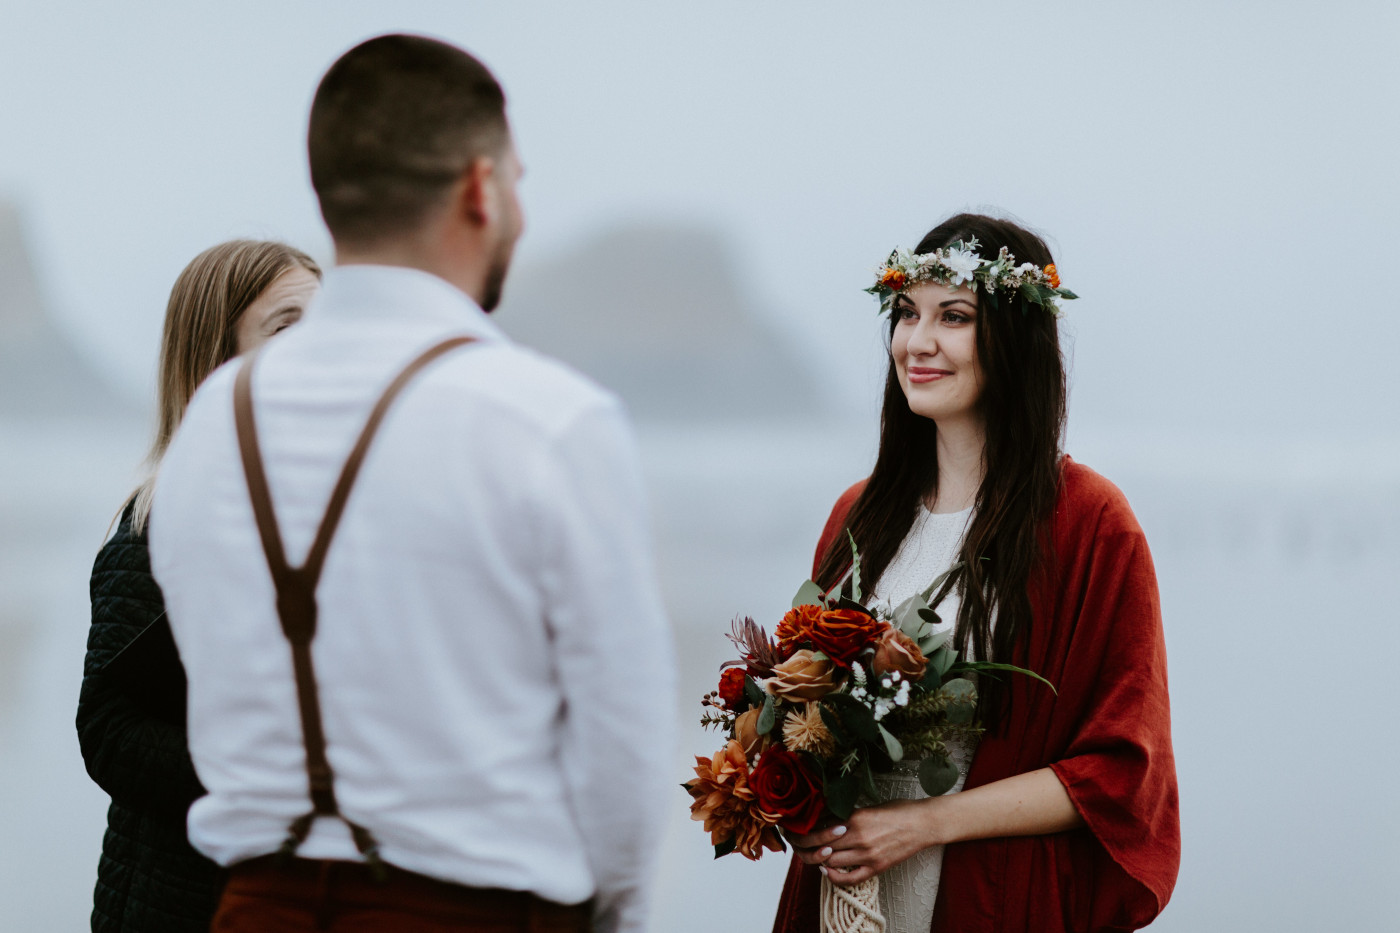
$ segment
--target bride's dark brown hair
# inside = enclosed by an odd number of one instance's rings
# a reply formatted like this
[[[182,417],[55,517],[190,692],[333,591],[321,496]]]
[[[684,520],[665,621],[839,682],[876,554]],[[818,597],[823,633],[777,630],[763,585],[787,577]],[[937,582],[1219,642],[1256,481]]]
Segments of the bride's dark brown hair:
[[[959,557],[966,563],[954,644],[961,652],[972,646],[980,659],[1013,663],[1014,649],[1032,624],[1028,586],[1049,546],[1044,531],[1058,494],[1062,438],[1066,415],[1066,377],[1056,318],[1047,309],[1001,291],[994,302],[979,288],[974,345],[985,376],[979,405],[985,425],[985,476],[977,492],[974,515]],[[891,357],[884,394],[878,457],[868,482],[848,514],[845,526],[860,547],[863,579],[878,581],[912,526],[922,500],[936,495],[939,474],[935,422],[911,411]],[[979,214],[959,214],[938,225],[920,241],[914,252],[923,253],[976,238],[980,256],[993,259],[1004,245],[1019,263],[1030,262],[1043,267],[1054,262],[1048,247],[1038,236],[1012,222]],[[816,581],[827,589],[836,585],[850,565],[850,548],[844,531],[836,537],[820,560]],[[1003,711],[996,683],[983,679],[983,712],[986,725],[994,729]],[[899,316],[892,312],[889,326],[891,338]]]

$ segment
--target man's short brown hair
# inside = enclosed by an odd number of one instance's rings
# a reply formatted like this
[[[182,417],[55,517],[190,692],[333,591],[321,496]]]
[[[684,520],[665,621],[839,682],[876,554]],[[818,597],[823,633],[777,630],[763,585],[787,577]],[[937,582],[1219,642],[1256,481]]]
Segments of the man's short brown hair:
[[[342,55],[321,80],[312,105],[308,133],[310,172],[325,221],[335,241],[370,243],[414,230],[475,157],[500,155],[510,140],[503,91],[488,69],[470,54],[447,43],[419,36],[385,35],[366,41]]]

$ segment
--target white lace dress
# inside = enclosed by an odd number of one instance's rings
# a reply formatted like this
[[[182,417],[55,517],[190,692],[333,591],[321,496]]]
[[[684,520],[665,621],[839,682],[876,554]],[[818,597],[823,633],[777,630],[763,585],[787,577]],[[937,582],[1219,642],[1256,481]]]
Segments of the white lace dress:
[[[925,588],[955,561],[972,514],[971,509],[956,513],[935,514],[922,508],[896,556],[882,574],[870,597],[869,604],[887,604],[892,607]],[[879,898],[881,911],[887,920],[886,933],[926,933],[930,928],[941,872],[943,846],[932,846],[880,875]],[[894,773],[876,775],[875,782],[882,800],[926,799],[917,777],[918,761],[897,763]],[[974,740],[966,742],[949,741],[949,753],[960,774],[950,793],[962,790],[975,748]],[[951,591],[937,608],[941,621],[938,631],[952,627],[957,616],[958,594]]]

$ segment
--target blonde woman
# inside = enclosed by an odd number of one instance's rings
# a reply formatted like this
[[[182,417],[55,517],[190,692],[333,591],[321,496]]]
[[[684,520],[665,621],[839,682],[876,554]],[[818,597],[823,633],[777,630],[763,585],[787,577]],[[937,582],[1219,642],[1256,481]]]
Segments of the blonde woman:
[[[146,532],[154,473],[198,385],[217,367],[296,322],[320,286],[321,270],[309,256],[281,243],[238,239],[212,247],[195,258],[177,278],[167,306],[158,376],[158,427],[147,462],[148,478],[123,507],[117,531],[97,555],[90,583],[92,618],[77,716],[80,745],[89,775],[112,797],[94,896],[93,931],[207,931],[218,897],[218,869],[188,845],[184,817],[191,803],[204,793],[191,764],[185,733],[185,676],[169,634],[162,595],[150,571]]]

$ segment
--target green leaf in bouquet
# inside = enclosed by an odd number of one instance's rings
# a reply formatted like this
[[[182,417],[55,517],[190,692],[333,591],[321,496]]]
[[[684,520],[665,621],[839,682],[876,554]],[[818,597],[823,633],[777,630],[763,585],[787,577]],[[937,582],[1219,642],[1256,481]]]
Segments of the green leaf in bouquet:
[[[831,694],[825,701],[833,707],[845,730],[856,741],[874,744],[883,744],[876,721],[870,709],[865,705],[845,694]]]
[[[751,676],[746,676],[744,682],[744,694],[751,707],[759,707],[764,703],[766,695]]]
[[[860,789],[865,795],[869,801],[878,801],[880,796],[879,791],[874,782],[874,777],[869,758],[862,758],[858,772],[860,780]]]
[[[860,583],[860,555],[854,538],[848,528],[847,533],[852,552],[851,585],[851,597],[855,602],[860,602],[862,598]]]
[[[851,741],[839,716],[826,703],[820,703],[818,709],[823,723],[831,733],[838,745],[848,745]]]
[[[715,854],[713,858],[718,859],[735,851],[736,847],[736,843],[734,839],[731,839],[715,844],[714,849]]]
[[[912,638],[918,639],[921,626],[927,621],[923,617],[924,610],[931,611],[920,594],[916,593],[901,603],[893,612],[893,620],[896,627],[902,632]]]
[[[883,739],[884,739],[886,750],[892,761],[897,762],[902,760],[904,753],[902,743],[887,729],[882,725],[876,724]]]
[[[870,610],[863,604],[848,597],[843,596],[838,599],[833,608],[840,609],[846,609],[870,615]]]
[[[824,795],[827,808],[840,819],[848,819],[854,810],[859,794],[858,778],[854,775],[844,775],[827,773],[824,780]]]
[[[1037,673],[1014,665],[992,662],[963,661],[954,666],[954,673],[973,672],[990,673],[1003,672],[1023,674],[1043,683],[1058,696],[1058,692],[1052,683]]]
[[[929,665],[927,672],[931,674],[936,674],[939,682],[943,680],[957,661],[957,654],[945,644],[925,656],[929,657]]]
[[[918,776],[921,787],[926,794],[931,797],[941,796],[954,787],[959,775],[958,769],[947,756],[935,755],[922,760],[919,767]]]
[[[768,735],[772,730],[776,721],[776,714],[774,698],[772,694],[766,694],[764,700],[763,705],[759,714],[756,725],[757,732],[761,735]]]
[[[959,561],[952,564],[949,568],[934,579],[929,586],[921,594],[924,601],[927,602],[932,599],[934,594],[938,591],[950,576],[963,568],[965,562]]]
[[[976,709],[977,695],[975,684],[967,678],[955,677],[944,683],[939,692],[949,700],[945,713],[948,723],[955,725],[964,725],[971,722]]]
[[[824,593],[822,589],[812,581],[808,580],[802,584],[792,602],[792,607],[796,608],[803,605],[821,605]]]
[[[952,628],[936,632],[932,632],[918,639],[919,648],[926,658],[931,656],[944,647],[952,636]]]

